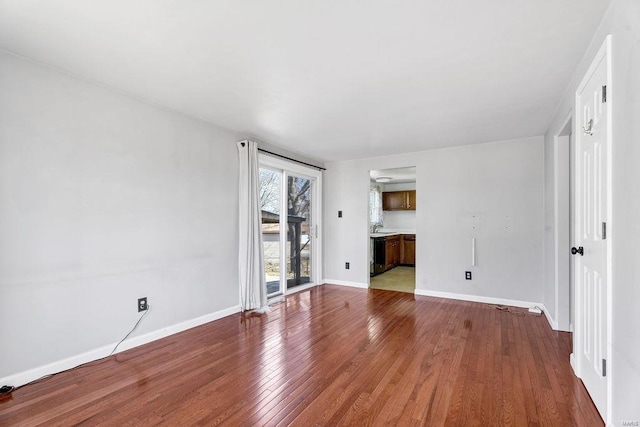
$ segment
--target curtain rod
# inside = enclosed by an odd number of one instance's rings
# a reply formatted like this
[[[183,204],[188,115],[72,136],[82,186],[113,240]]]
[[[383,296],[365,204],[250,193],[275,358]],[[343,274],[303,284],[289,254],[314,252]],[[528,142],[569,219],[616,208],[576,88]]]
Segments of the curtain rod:
[[[325,168],[301,161],[282,155],[258,148],[258,152],[262,152],[282,158],[288,160],[301,164],[322,170],[326,170]]]

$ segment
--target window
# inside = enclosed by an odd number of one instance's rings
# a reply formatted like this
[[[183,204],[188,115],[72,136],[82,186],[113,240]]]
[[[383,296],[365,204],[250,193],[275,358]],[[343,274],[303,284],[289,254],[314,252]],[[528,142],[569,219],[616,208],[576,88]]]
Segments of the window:
[[[382,205],[382,188],[378,185],[372,184],[370,187],[369,204],[370,202],[370,225],[382,225],[383,221],[382,214],[383,214]]]

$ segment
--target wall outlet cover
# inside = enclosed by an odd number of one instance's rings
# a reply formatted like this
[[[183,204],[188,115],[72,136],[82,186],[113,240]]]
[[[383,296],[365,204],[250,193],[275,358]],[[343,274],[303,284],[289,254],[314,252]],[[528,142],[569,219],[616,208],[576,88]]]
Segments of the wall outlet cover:
[[[146,311],[148,308],[147,297],[143,297],[138,299],[138,312]]]

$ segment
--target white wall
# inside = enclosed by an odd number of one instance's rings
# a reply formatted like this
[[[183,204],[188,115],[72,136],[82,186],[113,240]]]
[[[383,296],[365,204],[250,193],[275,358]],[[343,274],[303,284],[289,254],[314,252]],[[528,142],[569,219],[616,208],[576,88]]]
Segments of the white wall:
[[[367,215],[368,204],[369,170],[410,166],[417,166],[416,257],[416,292],[440,292],[534,302],[542,301],[543,207],[543,137],[536,137],[414,153],[378,158],[328,163],[325,178],[325,275],[327,281],[366,286],[369,271]],[[477,237],[478,267],[471,267],[471,237]],[[464,279],[465,270],[473,270],[474,278],[471,282]],[[344,270],[344,261],[351,262],[351,270]],[[343,210],[343,218],[337,218],[337,210]],[[481,220],[474,224],[474,215]],[[420,205],[427,199],[429,204]]]
[[[640,114],[640,3],[636,0],[613,0],[607,13],[591,44],[567,89],[545,137],[545,151],[553,151],[554,136],[560,130],[565,119],[572,112],[575,90],[608,33],[612,34],[612,87],[607,89],[612,107],[613,193],[612,197],[613,213],[609,226],[609,235],[612,240],[613,281],[610,285],[612,296],[611,355],[607,365],[611,380],[611,409],[608,422],[612,425],[622,425],[623,421],[640,421],[640,394],[637,390],[640,379],[640,312],[637,306],[640,296],[640,220],[640,167],[640,130],[637,125]],[[554,156],[546,156],[545,170],[553,168]],[[545,306],[552,296],[547,293],[548,283],[545,287]],[[548,256],[545,271],[554,267]],[[549,193],[545,198],[549,204]],[[554,226],[546,222],[545,227]]]
[[[543,262],[544,266],[543,295],[544,303],[548,316],[555,320],[558,317],[555,309],[556,300],[555,295],[555,242],[554,238],[555,234],[554,213],[554,178],[553,157],[554,153],[553,146],[549,147],[545,144],[544,149],[544,247]]]
[[[398,183],[392,184],[388,183],[386,184],[382,184],[383,191],[387,192],[388,191],[394,191],[415,190],[416,188],[416,184],[417,183],[414,182],[410,183]]]
[[[132,337],[171,327],[179,323],[237,307],[237,156],[235,142],[240,137],[194,119],[149,105],[5,53],[0,53],[0,339],[0,385],[47,371],[39,368],[66,359],[81,360],[78,355],[115,344],[132,328],[139,316],[136,309],[137,297],[148,296],[151,309]]]
[[[383,227],[389,229],[403,229],[407,230],[416,228],[416,211],[383,211]]]

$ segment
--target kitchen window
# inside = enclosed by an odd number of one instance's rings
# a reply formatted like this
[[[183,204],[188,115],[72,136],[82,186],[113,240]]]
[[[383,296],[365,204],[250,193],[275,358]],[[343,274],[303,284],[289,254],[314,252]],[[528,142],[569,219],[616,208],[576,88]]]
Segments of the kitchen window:
[[[370,225],[382,225],[383,221],[382,198],[382,188],[378,185],[372,184],[370,187],[369,199],[370,209]]]

